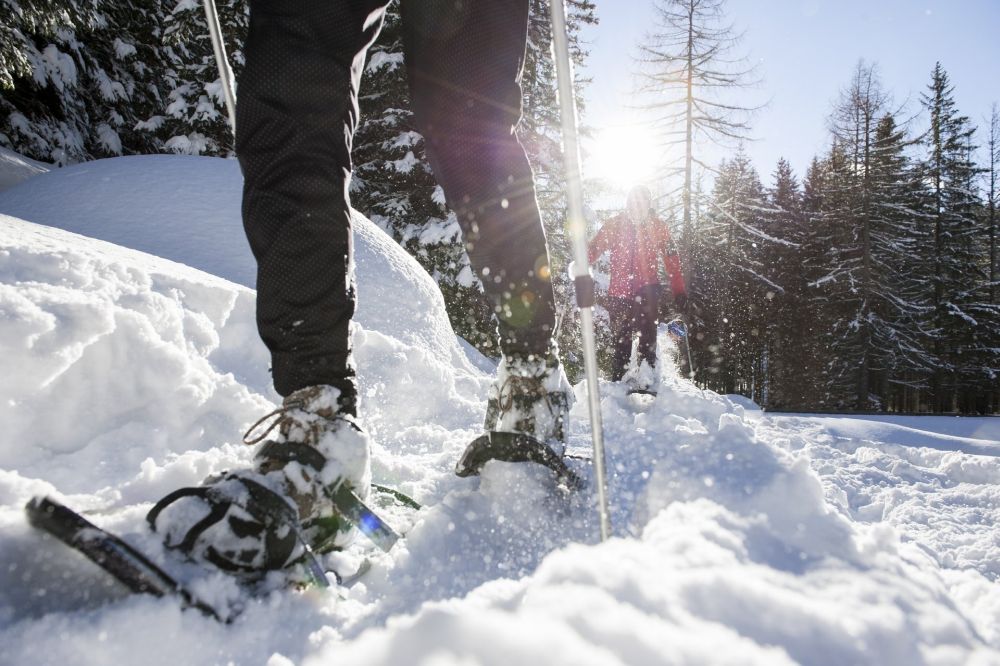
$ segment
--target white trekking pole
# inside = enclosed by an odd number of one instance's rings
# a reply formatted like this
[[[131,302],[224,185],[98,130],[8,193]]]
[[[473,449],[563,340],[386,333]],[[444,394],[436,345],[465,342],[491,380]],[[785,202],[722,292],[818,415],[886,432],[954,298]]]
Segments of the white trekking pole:
[[[573,247],[575,292],[580,315],[593,444],[593,461],[596,477],[599,505],[601,540],[607,540],[611,532],[606,476],[595,339],[592,308],[594,304],[594,282],[589,270],[575,101],[571,61],[569,52],[564,0],[550,0],[554,56],[556,66],[562,126],[563,147],[569,214],[568,224]]]
[[[687,355],[688,363],[688,371],[689,379],[693,381],[695,377],[695,370],[693,365],[690,344],[689,328],[686,319],[683,315],[681,320],[683,324],[685,333],[684,338],[684,343]]]
[[[214,0],[204,0],[204,7],[215,58],[223,90],[225,103],[232,132],[235,137],[236,119],[236,104],[235,89],[233,73],[228,62],[220,24]]]
[[[688,328],[687,322],[684,322],[684,347],[688,353],[688,379],[694,382],[694,363],[691,359],[691,337],[687,333],[692,329]]]

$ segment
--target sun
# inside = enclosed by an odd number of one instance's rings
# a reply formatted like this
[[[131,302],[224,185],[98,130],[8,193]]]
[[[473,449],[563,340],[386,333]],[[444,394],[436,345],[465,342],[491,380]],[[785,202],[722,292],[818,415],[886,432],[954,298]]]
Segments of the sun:
[[[605,181],[618,188],[626,188],[637,183],[649,184],[656,179],[660,160],[660,152],[657,147],[658,142],[647,126],[634,124],[612,126],[600,130],[595,134],[594,138],[584,145],[585,151],[583,169],[586,177]]]

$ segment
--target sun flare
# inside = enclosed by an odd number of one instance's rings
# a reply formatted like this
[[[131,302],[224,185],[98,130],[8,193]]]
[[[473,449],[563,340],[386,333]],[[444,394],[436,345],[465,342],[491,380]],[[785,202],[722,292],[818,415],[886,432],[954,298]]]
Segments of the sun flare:
[[[589,144],[584,169],[588,177],[605,181],[619,188],[626,188],[635,183],[650,184],[656,177],[660,154],[657,149],[655,137],[646,127],[638,125],[623,125],[601,129]]]

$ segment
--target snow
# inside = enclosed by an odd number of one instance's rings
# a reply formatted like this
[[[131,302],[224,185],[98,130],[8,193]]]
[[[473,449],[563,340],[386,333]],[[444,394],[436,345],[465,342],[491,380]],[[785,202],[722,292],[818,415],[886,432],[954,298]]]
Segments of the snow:
[[[412,151],[407,151],[406,155],[402,158],[398,160],[393,160],[388,162],[397,173],[410,173],[414,167],[420,163]]]
[[[242,179],[237,161],[217,158],[160,155],[123,157],[89,162],[60,169],[0,193],[0,213],[97,238],[176,261],[251,288],[256,286],[256,265],[244,235],[240,213]],[[448,322],[428,314],[445,308],[439,289],[414,259],[399,249],[391,238],[361,215],[354,217],[359,304],[356,320],[366,329],[392,332],[409,343],[418,342],[444,358],[465,359]],[[443,239],[453,234],[458,224],[452,219],[439,225]],[[397,312],[414,311],[414,318],[400,321]]]
[[[403,53],[388,53],[384,51],[376,51],[371,54],[366,67],[366,73],[376,72],[383,68],[387,68],[387,71],[393,71],[398,67],[403,65]]]
[[[120,136],[111,126],[106,123],[99,123],[97,130],[99,140],[103,148],[109,152],[117,154],[121,154],[122,150],[122,146]]]
[[[125,41],[119,38],[116,38],[113,44],[116,56],[123,60],[135,55],[137,51],[136,47],[132,44]]]
[[[34,75],[36,82],[42,85],[51,82],[60,93],[67,87],[74,87],[77,83],[77,70],[75,62],[71,56],[60,51],[56,45],[49,44],[36,56],[28,56],[33,60],[37,60],[33,65]]]
[[[431,197],[432,201],[438,204],[443,208],[446,206],[446,198],[444,194],[443,188],[439,185],[435,186],[435,187]]]
[[[269,385],[266,352],[255,334],[252,262],[239,225],[239,172],[231,160],[161,156],[105,160],[38,175],[0,196],[0,324],[0,544],[0,664],[441,664],[1000,664],[1000,420],[934,417],[775,415],[698,388],[678,376],[664,337],[659,396],[627,396],[619,385],[601,386],[614,539],[600,544],[591,493],[559,499],[543,469],[491,462],[480,479],[458,479],[451,470],[464,445],[479,432],[492,366],[453,335],[432,279],[376,226],[355,216],[359,314],[355,335],[364,423],[374,438],[373,477],[424,502],[421,512],[388,516],[407,536],[352,589],[281,591],[255,601],[228,627],[164,600],[125,595],[89,564],[26,526],[21,508],[32,494],[51,493],[156,554],[155,539],[144,529],[144,514],[162,494],[214,472],[247,464],[253,452],[240,443],[243,431],[278,400]],[[575,455],[589,451],[586,387],[578,384],[568,444]],[[203,580],[199,591],[216,599],[235,593],[231,580],[218,573]],[[364,543],[330,562],[358,561]]]
[[[0,191],[5,190],[35,175],[46,172],[52,168],[50,165],[27,158],[6,148],[0,147]]]

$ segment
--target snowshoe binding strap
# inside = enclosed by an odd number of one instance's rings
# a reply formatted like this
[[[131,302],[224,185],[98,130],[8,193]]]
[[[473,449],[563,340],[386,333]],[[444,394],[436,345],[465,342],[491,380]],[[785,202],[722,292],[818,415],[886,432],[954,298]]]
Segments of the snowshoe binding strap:
[[[486,463],[492,460],[507,462],[532,462],[540,464],[554,471],[560,483],[571,489],[581,489],[584,485],[582,479],[567,467],[562,457],[545,444],[534,438],[522,433],[492,431],[477,438],[468,446],[456,465],[455,474],[461,477],[478,475]]]
[[[209,513],[189,529],[181,541],[167,547],[192,555],[199,537],[208,529],[224,519],[236,536],[260,539],[265,556],[264,570],[277,570],[304,563],[317,584],[323,587],[327,586],[324,572],[299,530],[297,513],[282,496],[261,484],[235,474],[224,476],[223,481],[238,481],[250,496],[244,504],[236,504],[230,494],[219,490],[218,485],[182,488],[167,495],[151,509],[146,518],[152,530],[156,531],[157,518],[166,507],[185,497],[198,497],[210,507]],[[248,575],[260,575],[261,568],[248,565],[256,553],[252,550],[226,557],[210,545],[202,556],[221,570]],[[248,520],[229,513],[233,506],[239,506],[253,518]],[[294,556],[300,548],[302,555]]]
[[[687,329],[682,319],[674,319],[667,324],[667,332],[677,338],[684,338],[687,334]]]

